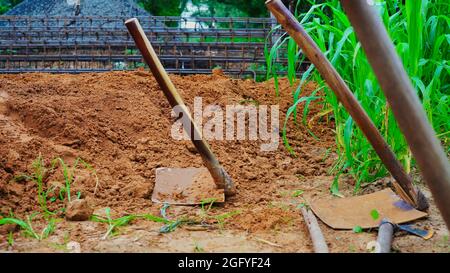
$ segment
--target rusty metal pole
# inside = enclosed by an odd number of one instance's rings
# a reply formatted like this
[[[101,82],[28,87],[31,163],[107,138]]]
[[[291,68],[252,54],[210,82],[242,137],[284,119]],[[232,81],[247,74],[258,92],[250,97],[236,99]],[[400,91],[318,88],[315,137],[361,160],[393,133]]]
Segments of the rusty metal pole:
[[[295,17],[289,11],[280,0],[268,0],[266,3],[267,7],[289,34],[296,42],[306,56],[312,62],[348,112],[364,134],[376,152],[387,169],[395,179],[397,191],[401,197],[420,210],[424,210],[428,208],[428,204],[425,198],[421,192],[413,186],[412,179],[405,171],[374,124],[347,85],[310,36],[306,32]]]
[[[356,1],[340,0],[353,26],[388,101],[401,130],[405,136],[420,170],[432,193],[436,203],[449,229],[450,229],[450,163],[432,127],[428,121],[424,110],[399,57],[389,36],[376,10],[365,1]]]

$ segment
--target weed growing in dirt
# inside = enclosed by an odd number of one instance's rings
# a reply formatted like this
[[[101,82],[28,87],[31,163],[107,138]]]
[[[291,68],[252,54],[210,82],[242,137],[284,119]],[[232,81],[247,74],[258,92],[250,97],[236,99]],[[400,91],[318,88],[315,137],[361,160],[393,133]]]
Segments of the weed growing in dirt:
[[[33,174],[29,175],[22,175],[15,177],[15,181],[24,180],[22,179],[34,181],[37,186],[38,202],[40,207],[43,212],[49,215],[54,214],[54,213],[48,210],[47,205],[47,196],[51,189],[48,191],[43,190],[45,186],[44,181],[48,174],[50,170],[47,168],[41,155],[39,155],[32,163]]]
[[[105,217],[97,215],[91,215],[91,221],[97,222],[104,223],[108,224],[108,228],[105,234],[101,239],[105,239],[111,236],[118,235],[118,228],[125,226],[129,224],[134,220],[139,219],[143,219],[155,222],[163,223],[167,225],[173,224],[173,221],[166,220],[166,219],[149,214],[134,215],[132,214],[121,217],[114,219],[111,216],[110,212],[110,208],[105,208]]]
[[[167,224],[161,227],[159,232],[162,233],[169,233],[175,230],[176,228],[185,223],[191,222],[190,220],[186,219],[178,219],[174,221],[169,220],[168,216],[167,215],[167,210],[170,206],[170,204],[168,203],[164,203],[163,206],[160,211],[161,216],[168,222]]]
[[[57,250],[64,251],[64,252],[68,252],[69,251],[68,246],[69,241],[70,243],[70,235],[67,231],[64,235],[62,243],[49,243],[49,246]]]
[[[33,227],[32,222],[33,218],[34,218],[40,213],[35,213],[25,219],[27,220],[23,220],[16,218],[11,214],[11,217],[5,218],[0,219],[0,225],[11,224],[18,225],[24,233],[24,235],[29,236],[33,238],[38,240],[42,240],[48,238],[54,231],[56,227],[56,219],[53,218],[49,218],[47,224],[40,233],[36,232]],[[9,236],[7,241],[10,242]]]
[[[226,221],[227,219],[235,216],[241,213],[241,211],[237,210],[218,215],[210,215],[210,211],[214,204],[217,200],[213,198],[208,199],[202,200],[201,205],[201,214],[200,212],[201,221],[199,222],[204,223],[207,219],[212,219],[216,221],[220,229],[223,229]]]
[[[13,247],[14,245],[14,235],[12,231],[11,230],[8,234],[7,240],[8,244],[8,246]]]
[[[34,181],[37,186],[38,202],[41,209],[46,215],[55,215],[57,212],[48,210],[48,201],[54,202],[58,199],[55,197],[48,199],[49,194],[54,192],[59,187],[59,194],[58,194],[60,201],[64,201],[66,197],[69,203],[71,200],[71,187],[74,182],[76,171],[80,165],[85,169],[89,171],[94,178],[96,182],[94,190],[94,194],[96,194],[99,182],[95,169],[89,164],[80,158],[76,159],[74,164],[70,168],[68,165],[63,159],[59,157],[52,160],[50,166],[46,165],[42,156],[40,155],[33,161],[32,165],[33,173],[30,175],[23,174],[15,178],[16,181],[24,179]],[[46,188],[48,176],[56,170],[58,165],[61,166],[64,179],[64,183],[59,186],[51,185]],[[81,192],[77,192],[77,197],[81,198]],[[64,211],[65,207],[60,210]]]
[[[444,145],[450,150],[449,144],[450,126],[448,119],[450,115],[449,52],[448,0],[409,0],[397,1],[375,1],[375,5],[404,64],[430,121]],[[266,78],[274,78],[276,94],[279,95],[279,83],[280,67],[275,61],[280,57],[288,59],[287,76],[294,89],[292,93],[294,103],[287,113],[283,133],[283,141],[289,152],[294,153],[286,137],[286,127],[292,115],[294,126],[298,125],[297,106],[301,103],[305,103],[302,122],[309,131],[317,120],[335,123],[337,151],[339,158],[332,170],[335,174],[348,173],[356,179],[355,191],[359,190],[361,183],[370,182],[387,175],[387,171],[363,134],[355,125],[352,119],[312,65],[297,79],[298,69],[305,58],[292,38],[285,34],[277,39],[270,49],[267,45],[265,51],[268,73]],[[310,8],[307,12],[294,14],[346,82],[409,173],[414,163],[411,153],[380,87],[349,21],[338,0],[327,1],[309,0]],[[324,109],[307,122],[311,101],[319,99]],[[309,96],[302,96],[303,86],[309,79],[317,82],[319,87]],[[277,26],[268,36],[266,40],[268,46],[272,35],[281,26]],[[333,186],[334,193],[338,193],[336,180]],[[281,56],[282,50],[287,49],[286,56]],[[296,1],[298,6],[305,1]]]
[[[212,216],[217,222],[220,229],[223,229],[225,224],[226,220],[230,218],[240,214],[241,212],[240,210],[237,210],[233,211],[226,213],[214,216]]]
[[[304,193],[304,191],[302,190],[296,190],[292,193],[292,197],[298,197]]]
[[[53,193],[56,188],[55,186],[50,186],[46,189],[47,180],[49,176],[56,168],[57,164],[61,165],[64,178],[64,186],[61,187],[59,195],[62,202],[65,194],[69,203],[71,200],[71,196],[70,192],[71,186],[74,180],[76,169],[80,164],[94,175],[96,182],[96,186],[94,194],[97,188],[98,180],[95,170],[86,162],[79,158],[75,162],[75,163],[70,169],[63,159],[59,158],[54,159],[49,167],[46,164],[41,154],[33,161],[32,165],[33,173],[30,175],[23,174],[14,178],[15,181],[26,180],[33,181],[37,187],[38,203],[43,215],[46,225],[40,233],[36,232],[32,224],[33,219],[41,213],[37,212],[33,213],[24,220],[17,218],[11,211],[9,217],[0,219],[0,225],[12,224],[19,226],[26,236],[28,236],[38,240],[43,240],[50,236],[55,230],[58,219],[54,218],[58,211],[49,211],[47,201],[49,193]],[[8,238],[8,242],[13,242],[13,237],[11,234]],[[52,197],[49,202],[55,202],[56,198]],[[63,207],[61,211],[66,210]],[[81,193],[78,193],[79,198]]]
[[[215,202],[218,200],[214,198],[208,198],[210,199],[205,199],[201,201],[201,217],[203,220],[208,217],[208,215]]]
[[[75,162],[71,168],[66,164],[62,158],[58,157],[52,161],[52,170],[59,164],[62,168],[64,179],[64,186],[60,190],[59,195],[61,200],[64,200],[63,195],[66,195],[68,202],[71,202],[71,185],[73,184],[77,167],[81,164],[85,169],[89,170],[96,180],[96,184],[94,190],[94,194],[96,194],[99,182],[95,169],[89,164],[80,158],[77,158]],[[77,193],[79,199],[81,193]]]
[[[292,193],[292,197],[296,198],[300,198],[300,201],[296,206],[297,209],[300,209],[304,207],[308,207],[308,206],[307,202],[303,195],[304,193],[304,191],[302,190],[296,190]]]

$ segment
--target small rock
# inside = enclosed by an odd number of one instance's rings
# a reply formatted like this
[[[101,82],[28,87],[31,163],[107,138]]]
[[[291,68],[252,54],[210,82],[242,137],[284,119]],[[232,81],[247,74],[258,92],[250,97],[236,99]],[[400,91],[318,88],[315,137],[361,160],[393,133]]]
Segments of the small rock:
[[[70,221],[84,221],[89,220],[89,219],[93,212],[93,210],[89,205],[86,199],[77,199],[70,202],[67,207],[66,214],[66,219]]]
[[[0,235],[6,235],[10,233],[10,232],[14,232],[18,230],[18,225],[14,224],[7,224],[0,226]]]
[[[71,253],[81,253],[81,247],[80,243],[74,241],[70,241],[72,242],[67,243],[66,247],[70,254]]]

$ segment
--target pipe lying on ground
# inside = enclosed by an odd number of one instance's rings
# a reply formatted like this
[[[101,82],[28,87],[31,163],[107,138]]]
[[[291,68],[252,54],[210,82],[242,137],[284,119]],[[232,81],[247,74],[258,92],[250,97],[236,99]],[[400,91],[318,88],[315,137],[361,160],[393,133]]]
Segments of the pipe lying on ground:
[[[390,253],[391,251],[392,244],[395,226],[388,219],[384,219],[380,224],[378,232],[377,242],[378,244],[378,248],[376,252],[377,253]]]
[[[301,210],[304,219],[307,225],[311,239],[313,243],[313,246],[315,253],[329,253],[328,247],[326,243],[325,239],[318,223],[317,219],[311,210],[309,210],[303,207]]]
[[[365,111],[361,106],[342,78],[334,68],[310,36],[306,32],[294,16],[289,11],[280,0],[268,0],[266,3],[267,7],[298,45],[306,56],[315,66],[345,108],[364,134],[390,173],[394,177],[398,194],[409,203],[420,210],[424,210],[428,208],[428,204],[425,198],[421,192],[413,186],[412,179],[404,170],[402,166],[378,130]],[[347,1],[350,2],[360,2],[358,1]]]

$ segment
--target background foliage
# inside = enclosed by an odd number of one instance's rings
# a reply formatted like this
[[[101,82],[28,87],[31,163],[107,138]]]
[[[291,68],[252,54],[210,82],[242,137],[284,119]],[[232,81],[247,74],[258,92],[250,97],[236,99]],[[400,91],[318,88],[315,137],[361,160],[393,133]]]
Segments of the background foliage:
[[[21,0],[0,0],[0,14],[3,14],[8,11],[8,10],[23,1]]]

